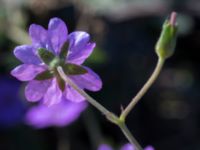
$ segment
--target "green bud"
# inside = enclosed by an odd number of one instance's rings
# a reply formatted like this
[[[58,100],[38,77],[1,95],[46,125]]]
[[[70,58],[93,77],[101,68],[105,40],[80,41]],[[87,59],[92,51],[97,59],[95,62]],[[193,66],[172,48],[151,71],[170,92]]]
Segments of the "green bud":
[[[164,22],[161,34],[158,41],[156,45],[156,52],[159,57],[160,58],[165,59],[171,57],[173,54],[175,49],[177,36],[177,32],[178,28],[176,22],[176,13],[174,12],[172,12],[170,19],[168,19]]]
[[[84,68],[80,66],[75,64],[68,63],[63,66],[62,67],[64,71],[67,75],[78,75],[87,73],[87,70]]]

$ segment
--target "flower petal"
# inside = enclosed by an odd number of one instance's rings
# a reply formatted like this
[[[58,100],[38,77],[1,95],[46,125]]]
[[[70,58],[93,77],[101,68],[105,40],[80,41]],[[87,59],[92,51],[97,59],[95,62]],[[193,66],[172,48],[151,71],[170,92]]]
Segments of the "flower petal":
[[[50,85],[51,81],[52,80],[45,80],[41,81],[35,80],[31,80],[33,81],[30,81],[27,85],[25,89],[25,95],[28,101],[30,101],[35,102],[40,100],[44,95]]]
[[[38,57],[34,52],[34,48],[32,46],[28,45],[23,45],[21,46],[17,46],[14,50],[14,54],[18,59],[24,63],[29,64],[36,64],[36,65],[42,62],[40,60]]]
[[[129,143],[125,144],[124,146],[122,146],[120,150],[135,150],[135,148],[130,144]]]
[[[74,75],[69,77],[80,87],[84,89],[87,89],[91,91],[97,91],[101,89],[102,87],[102,82],[100,78],[97,74],[87,67],[83,67],[88,71],[88,73],[80,75]]]
[[[87,103],[84,102],[80,103],[73,103],[69,101],[65,100],[61,102],[50,107],[43,105],[36,106],[31,108],[28,112],[26,116],[26,123],[33,126],[37,128],[42,128],[52,126],[64,126],[69,124],[76,120],[80,115],[83,110],[87,107]]]
[[[40,73],[46,70],[47,69],[43,66],[36,65],[30,64],[23,64],[16,67],[16,68],[11,71],[11,74],[19,80],[24,81],[28,81],[32,80]]]
[[[51,84],[48,89],[45,95],[44,96],[44,103],[48,105],[48,106],[59,103],[62,99],[62,92],[59,87],[57,83],[56,78],[54,78],[51,83]]]
[[[143,149],[145,150],[155,150],[152,146],[148,146]]]
[[[42,104],[39,104],[39,105],[31,107],[26,114],[25,119],[25,123],[29,125],[33,126],[37,128],[42,128],[47,127],[51,125],[51,119],[50,117],[51,113],[49,113],[49,109],[47,108],[51,108]]]
[[[101,144],[98,149],[99,150],[113,150],[109,145],[105,144]]]
[[[64,126],[69,124],[76,120],[80,115],[82,111],[84,111],[87,106],[87,104],[86,102],[74,103],[69,101],[65,99],[62,102],[54,106],[56,107],[52,109],[51,113],[52,113],[51,115],[52,125],[57,126]]]
[[[57,18],[52,18],[49,23],[48,28],[48,36],[49,36],[52,47],[55,53],[55,54],[59,54],[61,50],[61,48],[66,40],[67,40],[67,35],[68,33],[67,28],[65,24],[61,19]]]
[[[46,45],[47,45],[48,37],[47,30],[45,30],[42,26],[34,24],[32,24],[29,28],[29,36],[30,36],[32,40],[32,44],[35,45],[37,45],[39,49],[39,47],[47,48]]]
[[[74,89],[70,86],[68,85],[66,85],[66,88],[63,94],[64,94],[65,98],[73,102],[74,102],[78,103],[83,101],[86,99],[81,95]]]
[[[69,62],[77,64],[82,64],[85,60],[88,56],[89,57],[93,50],[95,46],[95,43],[91,43],[89,42],[90,38],[89,34],[85,32],[79,31],[75,32],[72,32],[69,36],[69,42],[70,42],[68,55],[67,58],[67,62]]]

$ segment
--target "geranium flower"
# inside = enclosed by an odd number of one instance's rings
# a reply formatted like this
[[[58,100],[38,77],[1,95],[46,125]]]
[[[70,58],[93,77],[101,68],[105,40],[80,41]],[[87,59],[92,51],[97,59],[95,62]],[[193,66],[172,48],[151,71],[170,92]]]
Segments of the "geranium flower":
[[[29,81],[29,82],[25,89],[25,95],[27,100],[35,102],[41,100],[48,105],[50,105],[58,103],[62,100],[69,100],[75,102],[80,102],[86,100],[78,92],[62,80],[60,76],[57,71],[57,67],[61,66],[68,77],[73,81],[82,89],[86,89],[92,91],[96,91],[100,90],[102,86],[102,82],[98,75],[91,70],[87,67],[81,65],[85,60],[92,52],[95,46],[95,43],[91,43],[89,34],[85,32],[81,31],[72,32],[69,36],[68,33],[67,28],[65,24],[61,19],[57,18],[52,18],[49,23],[48,30],[44,29],[41,25],[32,24],[29,29],[29,36],[31,37],[32,43],[31,45],[25,45],[19,46],[14,49],[14,54],[23,64],[16,67],[11,73],[13,76],[22,81]]]
[[[110,146],[106,144],[101,144],[98,148],[98,150],[112,150],[114,149]]]
[[[135,150],[135,148],[130,144],[128,143],[124,145],[119,149],[122,150]],[[110,146],[106,144],[103,144],[99,146],[98,150],[112,150],[114,149]],[[153,150],[155,149],[151,146],[148,146],[143,149],[145,150]]]
[[[127,143],[128,144],[123,145],[120,150],[135,150],[135,149],[131,144]],[[143,149],[145,150],[153,150],[155,149],[151,146],[148,146]]]
[[[25,119],[26,124],[30,125],[36,128],[42,128],[54,126],[60,127],[68,125],[75,121],[80,115],[82,111],[84,111],[87,106],[87,103],[85,102],[75,103],[68,101],[61,101],[61,102],[50,107],[49,107],[45,105],[41,105],[33,106],[27,113]]]

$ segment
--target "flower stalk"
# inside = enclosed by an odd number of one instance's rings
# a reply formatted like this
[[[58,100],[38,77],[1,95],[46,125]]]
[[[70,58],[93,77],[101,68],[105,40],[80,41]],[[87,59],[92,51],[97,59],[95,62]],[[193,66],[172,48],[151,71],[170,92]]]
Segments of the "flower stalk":
[[[123,133],[132,145],[134,145],[135,149],[138,150],[143,150],[143,149],[137,141],[133,136],[126,125],[125,122],[121,122],[118,126],[119,126]]]
[[[68,77],[64,72],[61,66],[58,66],[57,69],[58,72],[61,77],[65,82],[71,86],[80,94],[91,104],[103,114],[104,114],[107,119],[111,122],[117,125],[121,129],[123,133],[130,143],[134,146],[136,150],[143,150],[142,148],[133,136],[127,127],[125,123],[125,121],[121,120],[118,116],[108,110],[94,99],[83,90],[81,89],[69,78]]]
[[[91,104],[96,108],[103,114],[107,117],[107,119],[114,123],[117,123],[118,119],[118,117],[112,113],[99,103],[89,95],[83,90],[78,87],[74,82],[67,77],[63,70],[61,66],[60,66],[56,68],[58,69],[57,70],[61,77],[65,82],[71,86],[80,94]]]
[[[130,112],[135,106],[148,90],[150,88],[157,78],[164,64],[165,60],[161,58],[159,58],[156,66],[154,71],[148,80],[141,89],[138,93],[131,101],[128,105],[122,112],[120,116],[120,120],[124,120],[124,122],[126,118]]]
[[[157,78],[164,64],[165,60],[173,55],[175,48],[176,44],[177,32],[178,28],[177,23],[177,14],[176,12],[172,12],[169,19],[166,20],[163,25],[162,31],[159,38],[155,48],[157,56],[158,56],[158,61],[154,71],[147,82],[144,85],[138,93],[131,101],[128,105],[122,112],[119,119],[125,121],[126,117],[148,90],[150,88]]]

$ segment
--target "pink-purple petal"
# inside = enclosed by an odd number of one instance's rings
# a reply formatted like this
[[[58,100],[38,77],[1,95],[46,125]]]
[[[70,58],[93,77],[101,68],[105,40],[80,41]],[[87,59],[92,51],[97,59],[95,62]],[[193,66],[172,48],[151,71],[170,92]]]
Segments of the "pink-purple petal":
[[[25,89],[25,97],[26,97],[28,101],[35,102],[41,100],[41,99],[44,95],[50,85],[51,81],[52,80],[45,80],[41,81],[35,80],[31,80],[33,81],[30,81],[27,85]]]
[[[50,107],[43,105],[39,105],[31,108],[28,112],[26,116],[26,123],[33,126],[37,128],[43,128],[53,126],[63,126],[68,125],[76,120],[80,115],[82,111],[84,111],[87,106],[87,103],[83,102],[79,103],[75,103],[65,100],[63,100],[63,101]]]
[[[144,150],[155,150],[154,147],[150,146],[147,146],[147,148],[146,146]]]
[[[17,46],[14,50],[14,54],[18,59],[24,63],[29,64],[36,64],[36,65],[42,62],[40,60],[38,57],[34,52],[34,50],[33,46],[27,45],[20,45],[22,46]]]
[[[67,35],[68,33],[67,28],[65,24],[61,19],[57,18],[52,18],[49,23],[48,28],[48,33],[49,39],[51,43],[53,49],[55,53],[55,54],[59,54],[62,46],[67,39]]]
[[[111,148],[112,147],[106,144],[101,144],[98,148],[98,150],[114,150]]]
[[[59,87],[57,83],[56,78],[54,78],[51,82],[51,84],[47,90],[44,96],[44,100],[43,98],[44,102],[43,100],[44,104],[45,104],[49,106],[51,106],[51,105],[59,103],[62,99],[62,92]]]
[[[29,28],[29,35],[31,38],[33,46],[34,44],[37,48],[39,46],[45,48],[47,43],[48,37],[47,30],[42,27],[42,26],[34,24],[32,24]]]
[[[63,94],[64,94],[64,97],[70,101],[77,103],[81,102],[85,100],[85,98],[81,95],[74,89],[70,86],[68,85],[66,85],[66,88]]]
[[[97,91],[101,89],[102,87],[102,82],[99,76],[93,71],[87,67],[85,67],[83,68],[87,69],[88,73],[82,75],[78,75],[70,76],[71,79],[80,87],[84,89],[86,89],[92,91]]]
[[[69,46],[69,50],[68,54],[67,59],[66,61],[72,63],[78,64],[82,64],[85,60],[86,59],[89,57],[93,50],[95,46],[95,43],[91,43],[89,42],[90,38],[89,34],[85,32],[79,31],[75,32],[71,32],[73,33],[69,34],[69,41],[70,45]]]
[[[124,144],[126,145],[122,146],[120,150],[135,150],[135,146],[134,148],[131,144],[127,143],[129,144]]]
[[[56,110],[51,112],[54,113],[54,119],[51,120],[53,120],[52,123],[57,126],[62,126],[67,125],[71,123],[77,119],[80,115],[81,112],[87,107],[87,103],[86,102],[76,103],[71,102],[67,100],[63,100],[62,103],[61,103],[53,110]]]
[[[43,66],[36,65],[30,64],[23,64],[21,65],[20,65],[15,68],[11,71],[11,74],[19,80],[22,81],[28,81],[32,80],[40,73],[46,70],[47,69]]]
[[[50,126],[51,123],[50,118],[49,112],[47,111],[48,106],[44,107],[46,106],[41,104],[38,106],[34,106],[27,112],[25,120],[26,124],[30,125],[36,128],[42,128]]]

